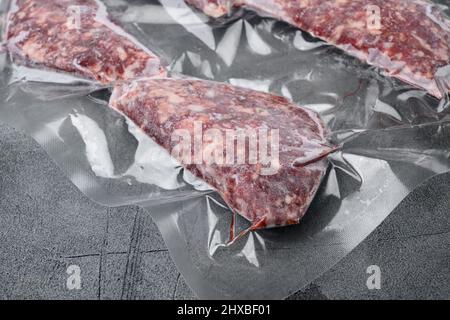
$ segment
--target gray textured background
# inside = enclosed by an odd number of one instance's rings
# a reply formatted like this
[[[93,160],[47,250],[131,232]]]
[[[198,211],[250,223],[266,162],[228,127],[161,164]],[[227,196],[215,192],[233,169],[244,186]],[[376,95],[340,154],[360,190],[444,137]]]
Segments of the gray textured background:
[[[95,204],[78,191],[35,141],[0,123],[0,298],[7,299],[17,298],[70,299],[190,299],[195,297],[178,272],[171,259],[156,227],[147,213],[136,207],[126,207],[111,209]],[[450,174],[434,178],[423,185],[406,199],[375,232],[342,261],[308,287],[291,297],[295,299],[340,299],[359,298],[363,299],[450,298]],[[366,268],[372,264],[380,265],[382,272],[382,290],[371,291],[366,288]],[[71,264],[80,265],[83,289],[69,291],[65,286],[67,277],[66,268]]]

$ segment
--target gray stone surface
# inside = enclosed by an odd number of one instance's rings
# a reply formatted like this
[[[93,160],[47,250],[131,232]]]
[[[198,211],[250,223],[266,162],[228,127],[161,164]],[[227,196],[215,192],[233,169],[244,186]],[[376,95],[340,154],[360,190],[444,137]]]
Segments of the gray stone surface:
[[[0,298],[41,299],[195,299],[194,295],[178,272],[169,255],[160,234],[148,214],[136,207],[106,208],[92,202],[79,192],[33,140],[4,125],[0,125]],[[305,289],[293,295],[290,299],[363,299],[450,298],[450,196],[450,174],[434,178],[423,185],[406,199],[375,232],[342,261]],[[372,264],[380,265],[382,272],[382,290],[371,291],[366,288],[366,268]],[[66,268],[71,265],[81,266],[82,290],[66,290]]]

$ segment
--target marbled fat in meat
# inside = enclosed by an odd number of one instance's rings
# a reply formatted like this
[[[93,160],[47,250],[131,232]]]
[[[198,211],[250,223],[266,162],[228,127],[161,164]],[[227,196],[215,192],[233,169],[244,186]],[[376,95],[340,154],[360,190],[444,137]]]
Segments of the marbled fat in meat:
[[[443,79],[439,85],[435,79],[447,77],[448,71],[443,69],[439,74],[440,69],[450,64],[450,21],[439,6],[428,0],[228,0],[187,0],[187,2],[203,11],[207,14],[216,17],[224,14],[224,8],[244,7],[291,24],[337,47],[369,64],[381,68],[388,75],[399,79],[412,85],[425,90],[430,94],[442,98],[442,91],[448,91],[449,79]]]

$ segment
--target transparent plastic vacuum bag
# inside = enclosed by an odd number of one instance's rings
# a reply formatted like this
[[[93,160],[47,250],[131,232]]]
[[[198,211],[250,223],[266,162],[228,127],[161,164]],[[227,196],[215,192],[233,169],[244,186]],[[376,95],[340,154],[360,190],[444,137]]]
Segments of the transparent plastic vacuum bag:
[[[250,232],[230,245],[230,226],[234,225],[237,232],[248,227],[246,219],[234,216],[225,203],[211,187],[187,171],[168,153],[129,120],[109,107],[112,85],[103,85],[79,75],[12,61],[7,51],[3,50],[0,61],[2,72],[0,83],[0,120],[27,133],[35,139],[61,167],[73,183],[92,200],[107,206],[137,204],[147,208],[162,233],[173,259],[189,285],[200,298],[263,298],[274,299],[283,298],[307,285],[345,256],[373,231],[416,186],[433,176],[450,170],[450,121],[447,96],[439,100],[425,91],[382,75],[378,69],[367,65],[285,23],[242,10],[230,17],[211,20],[182,1],[175,0],[149,1],[112,1],[103,1],[112,20],[136,41],[158,55],[169,76],[211,80],[285,96],[301,106],[319,113],[327,126],[330,140],[341,146],[340,150],[328,156],[329,168],[316,196],[306,215],[299,225]],[[1,3],[4,10],[8,8],[7,1]]]

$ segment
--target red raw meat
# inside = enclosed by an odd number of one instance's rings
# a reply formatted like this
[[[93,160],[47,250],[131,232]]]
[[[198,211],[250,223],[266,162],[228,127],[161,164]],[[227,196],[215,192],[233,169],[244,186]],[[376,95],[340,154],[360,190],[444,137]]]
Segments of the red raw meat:
[[[51,69],[73,73],[88,78],[93,79],[105,84],[118,80],[129,79],[139,76],[151,76],[164,75],[166,71],[161,67],[159,58],[149,50],[140,44],[122,29],[110,21],[105,5],[97,0],[13,0],[8,14],[6,36],[7,47],[14,61],[30,66],[41,66]]]
[[[448,91],[448,71],[444,70],[438,73],[440,69],[450,64],[450,21],[438,6],[427,0],[273,0],[186,0],[186,2],[196,7],[211,16],[216,17],[226,14],[234,7],[244,7],[289,23],[337,47],[367,63],[383,69],[387,74],[427,91],[431,95],[441,98],[443,92]],[[444,78],[439,85],[436,78]]]
[[[116,84],[109,105],[127,116],[160,145],[173,154],[192,173],[205,181],[216,190],[233,210],[252,222],[253,229],[288,225],[298,223],[308,208],[321,182],[328,164],[327,155],[337,149],[327,143],[324,125],[316,113],[296,106],[285,98],[265,93],[208,81],[184,79],[143,79]],[[238,163],[235,152],[232,157],[229,149],[223,150],[227,142],[215,145],[224,157],[231,156],[231,165],[202,161],[194,163],[183,161],[184,157],[173,152],[178,142],[172,138],[181,128],[191,137],[195,136],[195,123],[200,123],[200,127],[205,133],[210,129],[216,129],[224,135],[227,130],[252,129],[256,131],[265,127],[273,135],[272,130],[279,130],[279,154],[272,162],[274,170],[270,172],[263,171],[270,166],[260,162],[251,164],[249,156],[249,140],[245,146],[247,161]],[[189,157],[195,158],[195,142],[189,142]],[[231,146],[238,145],[235,137]]]
[[[206,14],[210,16],[215,18],[223,16],[227,14],[231,11],[233,4],[237,1],[223,0],[185,0],[185,2],[193,6],[202,10]]]

